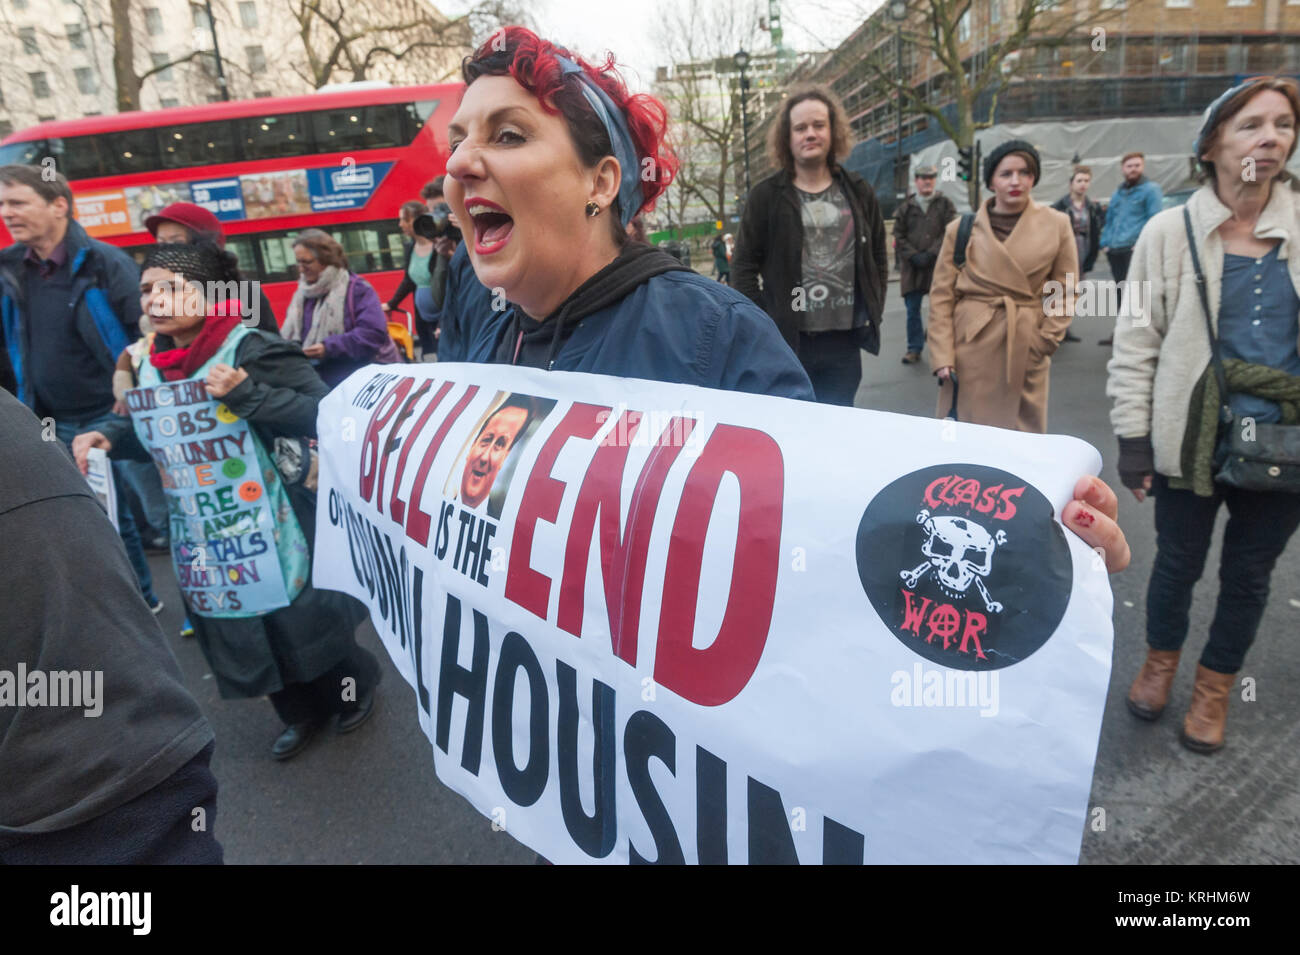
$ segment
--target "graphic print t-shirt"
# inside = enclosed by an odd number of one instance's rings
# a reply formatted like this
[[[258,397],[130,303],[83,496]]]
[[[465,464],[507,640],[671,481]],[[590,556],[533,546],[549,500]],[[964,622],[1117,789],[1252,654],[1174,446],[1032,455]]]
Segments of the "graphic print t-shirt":
[[[1086,204],[1081,208],[1076,208],[1071,201],[1069,208],[1076,243],[1079,266],[1085,263],[1090,225],[1088,208]]]
[[[853,317],[854,273],[854,220],[847,198],[837,184],[833,182],[825,191],[814,194],[799,190],[803,231],[802,278],[806,310],[800,313],[802,331],[815,332],[851,329]]]

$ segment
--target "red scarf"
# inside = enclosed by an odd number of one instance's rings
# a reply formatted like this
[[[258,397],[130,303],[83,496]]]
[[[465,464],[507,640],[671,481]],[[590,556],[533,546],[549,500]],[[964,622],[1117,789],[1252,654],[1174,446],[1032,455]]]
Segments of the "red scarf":
[[[189,378],[216,354],[231,332],[241,322],[241,306],[239,301],[227,300],[218,303],[212,308],[199,334],[189,346],[157,351],[158,338],[155,334],[150,355],[150,362],[161,374],[165,381],[174,381]]]

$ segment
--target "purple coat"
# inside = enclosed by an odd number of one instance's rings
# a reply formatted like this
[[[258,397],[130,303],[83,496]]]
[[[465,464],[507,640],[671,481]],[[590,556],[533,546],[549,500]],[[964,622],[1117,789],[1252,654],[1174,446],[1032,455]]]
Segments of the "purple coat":
[[[398,363],[399,357],[395,345],[388,333],[386,316],[382,309],[378,295],[368,281],[356,274],[350,274],[345,309],[345,332],[327,337],[324,341],[326,355],[317,366],[318,373],[332,389],[357,369],[371,363]],[[304,341],[311,328],[314,309],[318,300],[309,298],[304,300],[302,333]]]

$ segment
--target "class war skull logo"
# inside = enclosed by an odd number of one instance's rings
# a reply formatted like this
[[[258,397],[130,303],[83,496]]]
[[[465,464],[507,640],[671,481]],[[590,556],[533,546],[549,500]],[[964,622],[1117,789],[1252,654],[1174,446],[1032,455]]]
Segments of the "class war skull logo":
[[[1000,469],[970,464],[935,466],[907,474],[888,485],[870,502],[860,522],[856,542],[857,567],[864,590],[885,625],[898,640],[927,660],[959,670],[992,670],[1017,664],[1045,645],[1063,618],[1071,591],[1072,565],[1068,545],[1048,500],[1025,480]]]

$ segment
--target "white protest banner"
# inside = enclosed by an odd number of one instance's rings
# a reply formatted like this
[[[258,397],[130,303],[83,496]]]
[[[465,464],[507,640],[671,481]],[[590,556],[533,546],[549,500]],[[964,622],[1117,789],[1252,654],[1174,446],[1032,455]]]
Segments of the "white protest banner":
[[[87,456],[87,481],[97,499],[104,508],[109,519],[116,529],[118,526],[116,494],[111,464],[106,452],[98,448],[91,448]]]
[[[512,835],[554,862],[1077,862],[1110,668],[1112,596],[1102,560],[1056,520],[1078,478],[1101,467],[1098,453],[1082,441],[676,385],[498,366],[440,364],[421,367],[370,366],[347,379],[320,406],[321,465],[314,578],[316,586],[349,592],[365,602],[395,664],[411,685],[439,778]]]

